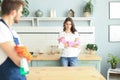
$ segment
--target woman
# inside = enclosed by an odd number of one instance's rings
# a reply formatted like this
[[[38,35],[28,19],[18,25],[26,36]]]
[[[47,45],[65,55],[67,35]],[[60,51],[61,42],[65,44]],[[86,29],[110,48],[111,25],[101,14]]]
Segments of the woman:
[[[60,43],[59,47],[62,49],[61,54],[60,62],[62,66],[77,66],[78,64],[78,56],[80,52],[79,45],[80,44],[79,39],[79,35],[76,29],[75,28],[74,22],[73,22],[72,18],[69,17],[65,19],[63,26],[63,32],[60,33],[59,39],[59,43]]]

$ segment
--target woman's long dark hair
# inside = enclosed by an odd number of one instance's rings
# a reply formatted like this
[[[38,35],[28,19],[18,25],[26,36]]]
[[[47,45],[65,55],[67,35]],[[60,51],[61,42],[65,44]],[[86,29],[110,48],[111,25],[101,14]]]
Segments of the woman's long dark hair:
[[[63,25],[64,28],[63,29],[64,32],[66,30],[65,23],[69,21],[71,22],[72,28],[71,26],[71,31],[73,34],[78,30],[75,29],[75,25],[72,19],[73,18],[67,17],[64,22]]]

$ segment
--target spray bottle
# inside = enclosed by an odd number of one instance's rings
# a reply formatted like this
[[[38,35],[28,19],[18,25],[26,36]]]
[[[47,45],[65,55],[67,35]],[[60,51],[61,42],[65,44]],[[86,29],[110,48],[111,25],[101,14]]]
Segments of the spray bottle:
[[[26,58],[22,58],[20,62],[20,74],[23,75],[30,73],[29,72],[29,67],[27,61],[27,59]]]

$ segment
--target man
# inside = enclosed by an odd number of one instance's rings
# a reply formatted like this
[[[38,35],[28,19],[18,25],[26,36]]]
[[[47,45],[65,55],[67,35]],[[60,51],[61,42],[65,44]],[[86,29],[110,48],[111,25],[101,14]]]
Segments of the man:
[[[15,47],[16,44],[20,44],[20,41],[18,36],[16,32],[11,29],[11,27],[14,23],[18,23],[20,19],[20,18],[22,15],[23,8],[24,6],[24,2],[21,0],[3,0],[1,7],[2,12],[2,16],[0,22],[0,80],[26,80],[25,76],[24,75],[20,75],[20,65],[21,57],[19,56],[18,55],[14,47]]]

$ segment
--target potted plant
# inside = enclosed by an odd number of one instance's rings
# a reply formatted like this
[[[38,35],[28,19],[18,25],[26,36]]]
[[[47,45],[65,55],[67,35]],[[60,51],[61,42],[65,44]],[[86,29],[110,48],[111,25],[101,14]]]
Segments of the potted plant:
[[[30,13],[28,9],[29,8],[28,4],[29,6],[29,2],[26,0],[25,1],[25,5],[23,9],[23,13],[22,11],[23,16],[27,17],[29,14]]]
[[[2,0],[0,0],[0,5],[1,7]]]
[[[89,0],[86,4],[83,9],[84,15],[84,16],[88,17],[92,14],[93,10],[93,5],[91,1],[93,0]]]
[[[86,50],[88,50],[90,54],[94,54],[95,53],[93,52],[98,50],[98,46],[95,44],[87,44],[86,46]]]
[[[108,56],[107,62],[110,63],[112,69],[115,69],[118,64],[120,63],[120,59],[116,56],[112,54],[109,53]]]

